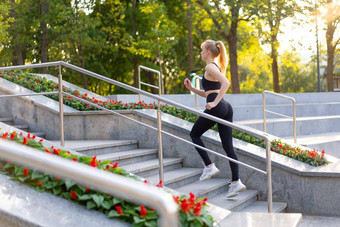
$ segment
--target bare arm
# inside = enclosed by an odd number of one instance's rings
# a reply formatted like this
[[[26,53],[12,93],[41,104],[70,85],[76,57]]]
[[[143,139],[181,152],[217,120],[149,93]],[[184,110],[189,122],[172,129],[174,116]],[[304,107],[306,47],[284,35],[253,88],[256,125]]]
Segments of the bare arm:
[[[206,108],[210,110],[211,109],[215,107],[221,100],[224,96],[228,89],[230,85],[230,83],[226,77],[220,72],[216,66],[212,64],[208,64],[206,67],[206,72],[208,75],[221,83],[221,87],[219,91],[217,96],[213,102],[210,102],[206,104]]]
[[[206,97],[205,91],[203,90],[197,89],[193,87],[192,86],[190,81],[187,77],[184,81],[184,84],[187,89],[191,91],[200,96],[205,97]]]

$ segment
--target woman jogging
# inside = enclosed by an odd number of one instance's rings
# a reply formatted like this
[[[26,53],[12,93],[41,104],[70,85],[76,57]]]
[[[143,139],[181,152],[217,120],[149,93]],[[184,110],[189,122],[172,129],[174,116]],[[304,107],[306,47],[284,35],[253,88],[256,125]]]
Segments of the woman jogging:
[[[233,118],[233,110],[230,104],[225,100],[223,98],[230,85],[230,83],[226,77],[227,56],[224,44],[220,41],[207,40],[201,44],[201,59],[206,62],[205,72],[202,79],[202,86],[204,90],[197,89],[191,86],[190,80],[186,78],[184,81],[186,88],[200,96],[206,97],[206,104],[204,113],[232,122]],[[190,136],[194,144],[196,144],[205,147],[200,137],[217,123],[213,121],[199,116],[191,131]],[[218,129],[222,144],[227,156],[233,159],[238,160],[233,147],[232,138],[232,128],[218,123]],[[239,178],[238,164],[229,161],[232,174],[232,180],[227,194],[227,198],[237,196],[242,191],[246,190],[246,187]],[[196,148],[199,154],[205,163],[205,167],[200,178],[201,181],[208,179],[215,175],[219,174],[219,169],[211,161],[206,151]],[[218,64],[214,61],[218,60]]]

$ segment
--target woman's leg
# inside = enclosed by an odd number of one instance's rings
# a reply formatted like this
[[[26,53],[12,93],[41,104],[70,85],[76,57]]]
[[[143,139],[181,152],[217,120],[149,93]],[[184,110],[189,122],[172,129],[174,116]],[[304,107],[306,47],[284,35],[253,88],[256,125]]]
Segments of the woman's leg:
[[[233,159],[238,160],[237,156],[234,150],[233,143],[233,141],[232,128],[221,124],[218,124],[218,128],[220,137],[222,142],[222,145],[228,157],[232,158]],[[233,121],[233,110],[231,106],[228,102],[223,102],[225,108],[226,108],[224,113],[227,114],[222,118],[225,120],[231,122]],[[229,162],[232,174],[232,181],[237,181],[239,178],[239,173],[238,164],[230,161]]]
[[[218,128],[220,137],[222,142],[222,145],[228,157],[232,158],[233,159],[238,160],[237,156],[234,150],[233,145],[232,138],[233,140],[232,132],[232,128],[221,124],[218,124]],[[238,164],[237,164],[233,162],[229,161],[230,166],[232,174],[232,181],[237,181],[239,178],[239,173]]]
[[[200,116],[194,125],[190,133],[190,136],[193,142],[194,143],[203,147],[206,147],[201,139],[201,136],[215,124],[215,122],[205,118],[201,117]],[[203,150],[196,147],[195,147],[199,154],[203,160],[206,166],[210,165],[212,163],[206,151]]]

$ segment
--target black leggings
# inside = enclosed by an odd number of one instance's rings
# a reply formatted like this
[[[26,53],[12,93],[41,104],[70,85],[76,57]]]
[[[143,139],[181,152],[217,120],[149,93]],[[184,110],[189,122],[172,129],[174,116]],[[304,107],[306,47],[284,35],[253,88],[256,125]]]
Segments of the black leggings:
[[[190,136],[193,142],[194,143],[203,147],[205,147],[203,142],[200,137],[208,130],[214,126],[217,122],[201,117],[199,117],[193,127],[191,131]],[[222,145],[228,157],[238,160],[234,150],[233,145],[232,138],[233,140],[232,132],[232,128],[218,123],[218,129],[219,133],[222,143]],[[204,113],[210,114],[216,117],[221,118],[230,122],[232,122],[233,118],[233,110],[230,104],[223,99],[218,103],[218,105],[210,110],[205,109]],[[238,170],[238,164],[229,161],[230,166],[232,174],[232,181],[236,181],[239,179]],[[206,166],[210,165],[212,163],[206,151],[201,149],[197,148],[196,149],[203,160]],[[212,93],[207,96],[207,102],[213,102],[217,96],[217,93]]]

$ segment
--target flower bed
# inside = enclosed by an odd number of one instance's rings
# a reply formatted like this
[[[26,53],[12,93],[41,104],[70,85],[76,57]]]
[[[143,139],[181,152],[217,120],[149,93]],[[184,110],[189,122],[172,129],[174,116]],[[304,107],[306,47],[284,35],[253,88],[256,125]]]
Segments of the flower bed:
[[[289,157],[316,167],[322,165],[329,163],[324,156],[325,151],[319,152],[316,150],[311,151],[307,150],[303,150],[297,147],[292,148],[287,144],[277,140],[271,141],[271,150],[275,152]],[[58,84],[45,78],[26,73],[19,72],[1,73],[0,71],[0,77],[6,79],[36,92],[47,92],[56,91],[58,88]],[[75,96],[94,103],[111,110],[138,109],[158,109],[158,107],[155,103],[147,104],[142,101],[135,103],[125,103],[110,100],[105,102],[94,98],[90,98],[87,94],[81,94],[77,89],[75,90],[63,87],[63,91],[67,92]],[[198,116],[194,114],[175,107],[171,107],[167,105],[162,105],[160,108],[162,112],[169,114],[194,123],[197,120]],[[265,148],[265,142],[264,140],[240,131],[233,129],[233,137],[258,146]],[[97,108],[66,95],[64,95],[64,104],[65,104],[78,110],[83,111],[100,110]],[[58,95],[50,95],[51,98],[57,101],[59,100]],[[217,131],[217,124],[212,128]],[[287,152],[292,150],[295,152]],[[296,152],[300,155],[294,153]]]
[[[45,191],[85,206],[89,209],[93,209],[104,213],[109,217],[133,224],[133,226],[157,226],[158,215],[152,207],[148,208],[141,205],[133,204],[112,196],[94,191],[87,187],[79,185],[69,180],[58,177],[54,177],[46,175],[37,171],[33,170],[4,161],[0,161],[0,172],[9,175],[13,179],[29,185],[41,192]],[[48,148],[42,144],[43,140],[36,141],[36,137],[29,134],[25,137],[22,133],[10,132],[5,132],[0,135],[2,139],[9,140],[35,148],[39,152],[45,152],[51,155],[55,155],[97,168],[127,177],[147,183],[147,181],[137,176],[133,175],[122,169],[118,168],[118,162],[105,161],[97,160],[96,156],[92,157],[74,155],[68,151],[52,147]],[[173,196],[175,202],[179,205],[181,226],[213,226],[213,219],[206,210],[207,206],[206,202],[208,198],[196,198],[194,194],[190,192],[190,197],[186,196]],[[163,187],[161,181],[156,187]]]

